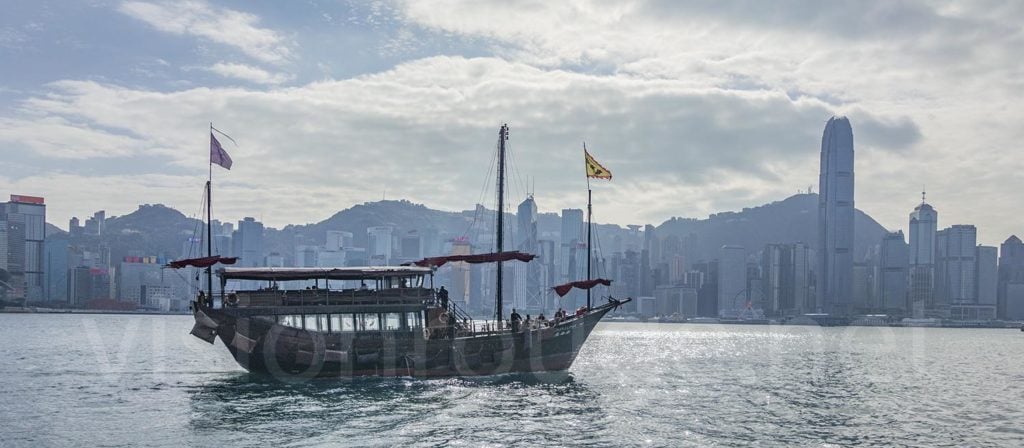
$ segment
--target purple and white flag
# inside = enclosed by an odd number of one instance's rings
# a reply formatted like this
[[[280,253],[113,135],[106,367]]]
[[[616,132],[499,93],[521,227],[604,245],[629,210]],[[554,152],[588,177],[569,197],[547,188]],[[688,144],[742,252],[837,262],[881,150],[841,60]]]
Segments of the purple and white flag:
[[[219,141],[218,141],[211,132],[210,153],[210,163],[219,165],[226,169],[230,170],[232,164],[232,160],[226,151],[222,147]]]

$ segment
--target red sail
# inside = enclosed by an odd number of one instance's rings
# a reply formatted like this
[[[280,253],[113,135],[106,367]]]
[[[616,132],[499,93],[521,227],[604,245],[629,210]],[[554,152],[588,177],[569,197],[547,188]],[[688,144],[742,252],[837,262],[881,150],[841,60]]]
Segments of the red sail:
[[[570,292],[572,288],[576,288],[584,290],[588,290],[598,285],[610,286],[612,280],[602,279],[597,279],[571,282],[553,287],[555,291],[561,298]]]
[[[167,266],[172,268],[179,269],[189,266],[193,266],[199,268],[203,268],[211,266],[218,263],[231,265],[237,263],[237,257],[222,257],[216,254],[215,256],[178,260],[170,262]]]
[[[473,264],[498,262],[499,261],[516,261],[529,262],[537,256],[517,251],[505,251],[507,252],[467,255],[456,255],[426,258],[422,260],[416,261],[408,264],[424,267],[439,267],[449,262],[465,262]]]

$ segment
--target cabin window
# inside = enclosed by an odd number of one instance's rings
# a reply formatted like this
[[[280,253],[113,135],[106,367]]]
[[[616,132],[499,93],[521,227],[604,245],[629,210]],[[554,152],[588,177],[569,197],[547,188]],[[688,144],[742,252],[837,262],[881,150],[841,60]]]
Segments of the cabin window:
[[[383,329],[390,331],[401,330],[401,315],[398,313],[384,313],[383,325],[384,325]]]
[[[337,333],[342,331],[342,324],[341,326],[342,315],[337,314],[333,314],[329,316],[330,322],[330,329],[331,333]]]
[[[302,328],[302,321],[301,316],[297,315],[286,315],[284,316],[280,316],[282,325],[283,325],[295,328]]]
[[[359,323],[359,331],[375,331],[379,330],[379,318],[378,314],[374,313],[365,313],[357,315],[357,319]]]
[[[352,332],[356,331],[356,328],[354,318],[355,315],[351,314],[341,314],[341,331],[348,332]]]
[[[317,315],[304,315],[304,329],[314,331],[318,330]]]
[[[321,314],[317,316],[318,320],[318,330],[324,332],[328,332],[329,327],[328,322],[329,315],[325,314]]]
[[[422,328],[422,322],[420,313],[416,312],[407,312],[406,315],[406,324],[407,328]]]

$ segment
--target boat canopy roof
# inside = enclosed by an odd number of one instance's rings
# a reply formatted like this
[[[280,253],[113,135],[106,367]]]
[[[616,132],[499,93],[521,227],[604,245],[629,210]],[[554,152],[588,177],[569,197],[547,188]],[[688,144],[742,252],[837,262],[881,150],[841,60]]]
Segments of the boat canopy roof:
[[[395,278],[427,275],[432,273],[433,269],[428,267],[408,266],[373,266],[369,267],[314,267],[310,268],[278,267],[226,268],[219,269],[217,273],[224,280],[232,279],[278,281],[326,279],[333,280],[366,280],[388,278]]]

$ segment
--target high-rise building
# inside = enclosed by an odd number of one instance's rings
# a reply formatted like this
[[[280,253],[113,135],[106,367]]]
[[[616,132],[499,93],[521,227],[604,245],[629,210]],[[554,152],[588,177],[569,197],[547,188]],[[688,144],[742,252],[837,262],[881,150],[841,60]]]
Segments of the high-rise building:
[[[584,214],[581,209],[562,209],[559,262],[559,278],[558,283],[564,283],[572,281],[586,279],[585,255]],[[578,306],[583,296],[580,290],[574,289],[561,300],[570,307]],[[584,253],[579,253],[582,246]]]
[[[67,235],[56,235],[47,238],[44,243],[45,253],[44,267],[45,289],[43,296],[45,301],[68,301],[68,283],[70,242]]]
[[[747,289],[747,270],[746,261],[747,255],[744,247],[727,245],[721,248],[718,269],[718,307],[719,315],[725,317],[737,316],[748,307],[747,305],[749,293]]]
[[[908,283],[908,263],[910,259],[908,255],[908,246],[904,239],[904,235],[902,231],[888,233],[883,237],[880,247],[880,255],[877,284],[877,306],[878,310],[891,315],[906,315],[907,311]]]
[[[922,193],[922,203],[916,207],[909,217],[909,263],[908,267],[909,283],[909,312],[915,317],[924,317],[925,310],[934,308],[934,291],[936,255],[937,211],[930,205],[925,202]]]
[[[955,225],[937,232],[936,245],[936,269],[935,306],[927,314],[936,317],[949,317],[962,320],[972,320],[978,318],[978,313],[987,314],[989,309],[978,309],[977,284],[977,259],[976,228],[972,225]],[[994,318],[995,308],[994,303],[990,311]]]
[[[372,265],[389,265],[393,254],[393,227],[389,226],[374,226],[367,228],[368,246],[367,256],[368,256]]]
[[[231,241],[233,248],[233,255],[239,258],[236,266],[245,267],[257,267],[261,266],[264,260],[263,241],[264,225],[251,217],[246,217],[238,223],[237,229],[233,233]]]
[[[1015,235],[1011,235],[1000,247],[999,255],[997,300],[998,306],[998,317],[1002,319],[1024,319],[1024,243]]]
[[[87,219],[84,226],[83,233],[89,235],[101,235],[104,233],[105,223],[105,210],[101,210],[94,213],[93,216]]]
[[[528,263],[513,263],[514,278],[513,303],[516,308],[531,311],[539,312],[544,310],[546,306],[541,284],[542,270],[542,264],[536,261]],[[537,207],[532,195],[524,200],[517,208],[517,231],[515,246],[517,250],[531,254],[537,254],[539,249],[537,225]]]
[[[834,315],[850,315],[852,311],[854,222],[854,144],[852,128],[848,119],[832,117],[828,122],[822,137],[819,186],[818,241],[817,284],[818,304],[822,311]]]
[[[351,232],[341,231],[326,231],[326,241],[325,248],[329,250],[338,250],[353,247],[353,235]]]
[[[7,283],[12,290],[7,292],[8,297],[31,300],[43,300],[45,290],[44,267],[45,213],[46,209],[44,198],[11,194],[9,202],[0,204],[0,222],[5,230],[6,244],[1,247],[0,258],[4,258],[10,279]]]
[[[977,304],[979,308],[978,319],[996,319],[998,281],[998,249],[993,246],[978,245],[976,249],[976,291]]]
[[[809,296],[810,264],[808,247],[801,242],[791,244],[768,244],[762,252],[761,276],[762,282],[761,291],[764,296],[764,308],[766,313],[777,316],[801,314],[811,311],[813,307],[809,308]]]

